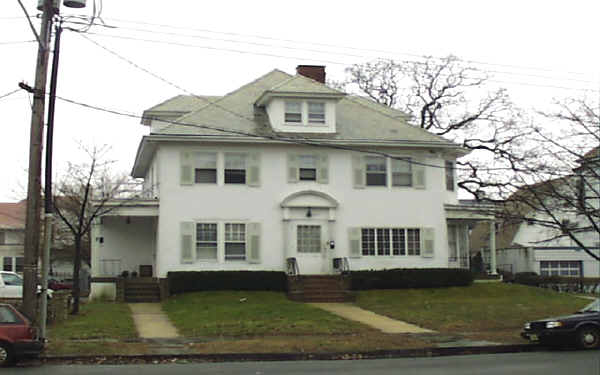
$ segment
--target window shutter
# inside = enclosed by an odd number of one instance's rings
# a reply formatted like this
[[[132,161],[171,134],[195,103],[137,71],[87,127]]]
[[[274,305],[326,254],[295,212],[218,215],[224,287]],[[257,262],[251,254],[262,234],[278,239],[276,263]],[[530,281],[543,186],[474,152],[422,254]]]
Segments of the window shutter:
[[[261,263],[260,254],[260,223],[249,223],[245,226],[247,226],[247,259],[249,263]]]
[[[195,222],[181,222],[181,264],[192,264],[195,260],[195,250],[194,252],[195,244]]]
[[[352,155],[353,182],[354,188],[364,188],[366,184],[366,174],[364,162],[364,158],[360,155]]]
[[[194,181],[193,171],[193,167],[192,154],[189,152],[181,152],[180,157],[180,185],[193,185]]]
[[[321,154],[317,156],[317,181],[318,183],[327,184],[328,182],[328,174],[329,176],[328,169],[328,155],[326,154]]]
[[[421,228],[421,253],[422,257],[430,258],[434,257],[435,248],[434,243],[434,228]]]
[[[287,160],[288,176],[288,182],[291,183],[295,183],[299,181],[299,174],[298,155],[289,152]]]
[[[426,187],[426,179],[425,174],[426,170],[424,165],[420,164],[425,162],[424,161],[423,159],[412,159],[417,163],[413,163],[412,167],[413,175],[413,179],[414,187],[418,189],[425,189]]]
[[[361,243],[361,229],[358,227],[352,227],[348,228],[349,238],[349,256],[352,258],[359,258],[362,256]]]
[[[246,169],[247,177],[247,185],[254,187],[260,187],[260,155],[257,153],[249,153],[248,156]]]

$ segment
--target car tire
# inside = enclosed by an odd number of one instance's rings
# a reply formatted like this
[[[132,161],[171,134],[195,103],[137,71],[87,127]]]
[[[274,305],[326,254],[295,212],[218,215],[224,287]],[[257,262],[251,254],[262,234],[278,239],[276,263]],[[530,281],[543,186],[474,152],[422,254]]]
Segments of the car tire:
[[[585,326],[578,329],[576,337],[578,347],[582,349],[593,349],[600,348],[600,330],[596,327],[589,326]]]
[[[7,343],[4,342],[0,342],[0,367],[4,367],[9,366],[15,363],[15,358],[13,350],[11,345]]]

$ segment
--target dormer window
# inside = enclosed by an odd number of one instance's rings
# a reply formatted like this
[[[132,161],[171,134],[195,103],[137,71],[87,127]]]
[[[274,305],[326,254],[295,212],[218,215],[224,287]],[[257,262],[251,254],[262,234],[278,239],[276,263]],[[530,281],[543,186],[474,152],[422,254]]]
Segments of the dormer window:
[[[308,102],[308,123],[314,123],[325,124],[325,104],[322,102]]]
[[[298,101],[285,101],[285,123],[302,123],[302,103]]]

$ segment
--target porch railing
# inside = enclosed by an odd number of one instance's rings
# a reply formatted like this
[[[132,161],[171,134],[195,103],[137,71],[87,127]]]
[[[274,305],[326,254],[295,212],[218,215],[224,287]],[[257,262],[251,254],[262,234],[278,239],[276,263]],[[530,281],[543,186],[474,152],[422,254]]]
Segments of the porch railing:
[[[297,260],[295,257],[291,257],[286,259],[286,271],[287,275],[292,276],[296,276],[300,274],[300,272]]]
[[[98,200],[107,198],[119,200],[138,199],[158,199],[158,185],[147,185],[140,181],[132,181],[134,182],[129,182],[113,184],[107,184],[100,190],[93,191],[93,197]]]

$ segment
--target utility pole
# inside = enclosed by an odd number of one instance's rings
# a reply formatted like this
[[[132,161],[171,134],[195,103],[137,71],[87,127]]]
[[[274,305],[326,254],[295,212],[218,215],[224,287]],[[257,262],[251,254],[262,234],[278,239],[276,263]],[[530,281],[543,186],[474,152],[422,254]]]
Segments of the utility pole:
[[[48,280],[50,264],[50,252],[52,244],[52,239],[54,214],[52,186],[52,161],[54,120],[57,80],[60,50],[60,42],[62,31],[62,20],[59,20],[56,27],[50,84],[50,89],[47,124],[46,135],[46,143],[44,193],[45,198],[44,203],[45,210],[44,221],[45,234],[43,250],[41,258],[42,272],[42,278],[41,282],[42,288],[39,319],[40,325],[40,337],[46,338],[48,295]]]
[[[24,246],[24,263],[23,272],[24,276],[23,295],[23,312],[31,319],[35,319],[36,313],[37,273],[41,225],[40,226],[41,174],[42,142],[45,106],[45,93],[49,54],[49,41],[54,9],[52,0],[44,0],[36,68],[34,92],[30,130],[30,140],[26,218]]]

